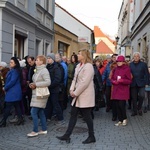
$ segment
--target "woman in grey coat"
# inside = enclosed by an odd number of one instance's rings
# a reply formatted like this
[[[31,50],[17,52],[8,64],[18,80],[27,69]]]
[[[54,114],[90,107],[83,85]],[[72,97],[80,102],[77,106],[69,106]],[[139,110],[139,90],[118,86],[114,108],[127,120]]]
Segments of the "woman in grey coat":
[[[46,106],[47,100],[49,98],[37,98],[36,95],[36,88],[39,87],[47,87],[49,86],[51,82],[49,73],[47,69],[46,68],[46,57],[44,56],[37,56],[36,61],[36,69],[34,71],[33,79],[33,83],[30,83],[29,86],[32,90],[32,97],[30,106],[32,107],[31,110],[31,114],[33,121],[33,130],[32,132],[27,134],[28,137],[34,137],[38,135],[39,134],[47,134],[46,118],[44,112],[44,110]],[[40,131],[38,131],[38,117],[40,118],[41,126],[42,126],[42,130]]]

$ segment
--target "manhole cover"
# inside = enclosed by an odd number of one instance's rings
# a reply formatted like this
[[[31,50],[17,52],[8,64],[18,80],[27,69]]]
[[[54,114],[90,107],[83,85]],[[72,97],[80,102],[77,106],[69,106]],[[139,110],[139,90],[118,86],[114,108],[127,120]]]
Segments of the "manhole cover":
[[[75,127],[73,131],[73,133],[84,133],[88,131],[88,129],[81,127]],[[61,128],[57,128],[56,131],[61,132],[65,132],[67,129],[67,127],[59,127]]]

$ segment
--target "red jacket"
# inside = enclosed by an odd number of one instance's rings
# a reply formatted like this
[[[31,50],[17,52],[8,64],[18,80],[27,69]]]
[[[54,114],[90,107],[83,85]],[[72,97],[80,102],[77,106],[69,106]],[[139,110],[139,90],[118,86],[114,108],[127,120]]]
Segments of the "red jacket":
[[[132,82],[132,77],[131,72],[129,66],[124,64],[124,65],[121,66],[117,66],[112,72],[111,81],[113,86],[112,87],[112,92],[111,99],[120,100],[128,100],[130,95],[129,92],[130,86],[131,80]],[[117,80],[118,76],[120,76],[119,78],[121,79]]]

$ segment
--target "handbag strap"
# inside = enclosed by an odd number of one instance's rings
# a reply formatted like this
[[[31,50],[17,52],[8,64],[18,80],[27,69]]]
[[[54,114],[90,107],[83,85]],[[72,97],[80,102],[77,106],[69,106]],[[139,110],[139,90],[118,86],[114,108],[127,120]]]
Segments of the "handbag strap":
[[[43,70],[40,70],[36,77],[35,82],[36,82],[39,76],[42,71]]]
[[[76,85],[79,74],[84,67],[84,65],[79,71],[76,78],[75,82],[75,86]]]

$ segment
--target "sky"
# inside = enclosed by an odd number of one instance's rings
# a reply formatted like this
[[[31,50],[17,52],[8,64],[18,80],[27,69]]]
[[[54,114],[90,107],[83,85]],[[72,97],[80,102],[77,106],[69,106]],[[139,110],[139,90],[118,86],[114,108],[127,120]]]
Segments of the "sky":
[[[98,26],[103,32],[113,38],[114,37],[117,35],[118,27],[118,16],[120,11],[121,5],[123,0],[55,0],[55,2],[65,9],[74,16],[86,25],[93,30],[94,28],[94,26]]]

